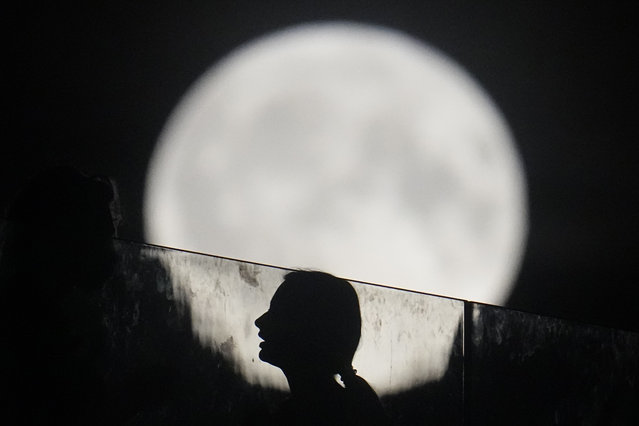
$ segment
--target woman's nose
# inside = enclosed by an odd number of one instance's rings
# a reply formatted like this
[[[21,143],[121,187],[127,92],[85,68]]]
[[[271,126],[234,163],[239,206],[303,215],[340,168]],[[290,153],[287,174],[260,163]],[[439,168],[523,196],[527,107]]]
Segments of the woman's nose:
[[[268,310],[254,321],[255,326],[261,329],[264,323],[264,320],[268,312]]]

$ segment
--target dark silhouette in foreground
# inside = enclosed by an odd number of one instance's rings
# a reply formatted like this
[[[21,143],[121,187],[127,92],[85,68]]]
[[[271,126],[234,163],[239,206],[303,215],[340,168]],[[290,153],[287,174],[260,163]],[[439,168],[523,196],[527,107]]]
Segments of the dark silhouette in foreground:
[[[28,183],[5,213],[5,221],[0,229],[0,285],[2,305],[0,321],[3,341],[0,375],[2,424],[122,425],[131,426],[241,424],[249,408],[281,397],[281,392],[264,391],[243,381],[224,357],[199,343],[192,333],[190,310],[175,298],[170,274],[154,255],[155,251],[142,245],[114,240],[119,215],[115,188],[109,179],[88,176],[74,169],[63,167],[45,171]]]
[[[280,368],[287,378],[291,394],[289,399],[274,413],[259,419],[256,423],[287,425],[291,424],[322,425],[379,425],[389,423],[376,394],[367,382],[357,375],[351,364],[360,339],[361,320],[358,297],[354,289],[347,281],[322,272],[310,271],[295,271],[288,274],[272,298],[269,310],[254,322],[260,330],[259,335],[264,341],[260,345],[260,359]],[[336,374],[340,376],[343,386],[335,380]]]
[[[3,399],[3,418],[13,424],[99,424],[99,407],[104,395],[105,360],[108,344],[108,337],[103,321],[101,298],[102,287],[115,265],[113,242],[115,231],[114,205],[117,199],[114,187],[108,179],[87,176],[73,169],[62,167],[42,172],[26,186],[6,212],[6,223],[3,230],[0,264],[0,279],[2,294],[2,330],[8,350],[3,361],[3,391],[7,397]]]

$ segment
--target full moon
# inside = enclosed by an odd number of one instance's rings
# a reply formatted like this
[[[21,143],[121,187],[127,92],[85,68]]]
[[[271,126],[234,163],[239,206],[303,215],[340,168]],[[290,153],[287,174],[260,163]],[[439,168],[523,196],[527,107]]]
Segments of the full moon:
[[[494,304],[503,304],[519,267],[527,229],[527,218],[524,176],[511,134],[499,110],[484,91],[462,67],[431,46],[394,30],[358,24],[320,23],[297,26],[270,34],[237,48],[200,77],[175,108],[161,134],[150,164],[145,198],[146,239],[151,243],[284,267],[317,268],[345,278]]]

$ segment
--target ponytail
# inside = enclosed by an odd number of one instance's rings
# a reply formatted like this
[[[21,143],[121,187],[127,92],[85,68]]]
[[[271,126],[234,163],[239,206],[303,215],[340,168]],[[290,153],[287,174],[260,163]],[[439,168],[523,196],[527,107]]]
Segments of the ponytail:
[[[367,381],[363,378],[357,375],[357,371],[350,365],[344,368],[339,372],[340,378],[345,387],[347,397],[353,408],[353,413],[357,413],[355,418],[361,420],[361,424],[387,426],[390,422],[383,409],[380,401],[376,393]]]

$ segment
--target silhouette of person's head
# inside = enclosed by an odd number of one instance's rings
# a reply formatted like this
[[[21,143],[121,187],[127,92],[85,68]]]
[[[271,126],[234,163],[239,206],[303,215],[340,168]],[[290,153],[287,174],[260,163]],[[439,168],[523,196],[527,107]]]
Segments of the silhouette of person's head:
[[[352,366],[352,360],[359,343],[361,330],[361,315],[357,294],[348,281],[323,272],[315,271],[295,271],[287,274],[272,298],[269,310],[255,321],[262,341],[259,355],[260,359],[280,368],[287,378],[291,393],[291,398],[270,421],[274,424],[319,424],[342,425],[365,424],[386,424],[386,417],[375,392],[365,380],[357,375]],[[335,378],[338,373],[344,386],[339,385]]]
[[[289,273],[272,298],[269,310],[254,322],[260,330],[259,336],[265,340],[261,344],[260,359],[280,368],[286,373],[310,370],[319,374],[340,374],[352,370],[351,363],[360,339],[361,318],[357,293],[347,281],[322,272],[312,271],[298,271]]]

